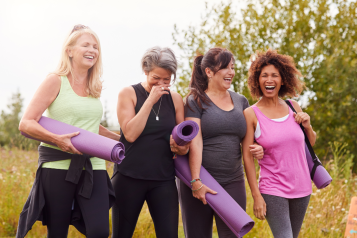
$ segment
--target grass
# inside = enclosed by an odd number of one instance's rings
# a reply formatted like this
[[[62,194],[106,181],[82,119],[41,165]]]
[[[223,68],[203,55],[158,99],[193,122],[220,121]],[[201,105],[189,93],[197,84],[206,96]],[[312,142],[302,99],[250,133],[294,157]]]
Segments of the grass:
[[[19,215],[26,200],[35,177],[35,172],[37,168],[37,151],[24,151],[16,149],[12,149],[0,148],[0,237],[15,237]],[[342,237],[345,230],[348,211],[352,195],[357,197],[357,177],[350,175],[347,178],[345,165],[341,179],[336,175],[336,177],[331,185],[321,190],[317,190],[313,185],[313,191],[308,209],[301,232],[299,237],[312,237],[316,238],[321,237],[327,238],[338,237]],[[256,223],[254,227],[245,237],[250,238],[257,237],[273,237],[266,221],[261,221],[255,218],[252,211],[253,201],[247,184],[247,210],[249,215],[253,218]],[[151,238],[155,237],[154,227],[146,204],[142,209],[133,238],[139,238],[144,237]],[[26,237],[46,237],[46,228],[39,222],[36,223]],[[84,237],[71,225],[68,237]],[[182,222],[180,216],[179,231],[179,237],[184,237]],[[112,164],[108,163],[107,168],[110,175],[112,174]],[[334,169],[333,161],[326,167]],[[215,226],[213,237],[218,237]]]

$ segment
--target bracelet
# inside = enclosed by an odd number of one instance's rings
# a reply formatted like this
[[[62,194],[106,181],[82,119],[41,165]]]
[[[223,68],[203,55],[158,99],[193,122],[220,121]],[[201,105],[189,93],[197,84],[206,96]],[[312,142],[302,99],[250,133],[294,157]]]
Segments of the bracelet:
[[[191,181],[190,182],[191,186],[194,182],[199,181],[203,181],[199,178],[195,179],[194,179]]]
[[[194,190],[191,190],[194,192],[199,190],[203,187],[203,183],[198,189]]]

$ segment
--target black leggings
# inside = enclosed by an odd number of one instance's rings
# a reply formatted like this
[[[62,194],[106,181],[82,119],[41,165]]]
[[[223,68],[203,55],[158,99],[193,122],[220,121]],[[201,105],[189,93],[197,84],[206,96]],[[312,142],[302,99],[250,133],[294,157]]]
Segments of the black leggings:
[[[118,172],[112,179],[112,183],[116,194],[116,200],[112,210],[112,230],[113,228],[112,238],[131,238],[134,232],[137,221],[145,200],[147,202],[150,213],[153,220],[157,238],[178,238],[178,215],[179,211],[178,202],[178,195],[176,186],[174,180],[162,181],[144,180],[131,178],[123,175]]]
[[[64,180],[68,171],[66,170],[42,168],[41,181],[43,185],[45,200],[44,216],[47,224],[48,238],[60,238],[67,237],[68,233],[68,229],[70,224],[73,205],[79,205],[86,227],[86,237],[91,238],[107,238],[109,235],[109,200],[107,182],[107,170],[93,170],[93,188],[91,198],[87,199],[77,194],[82,183],[84,174],[83,172],[77,185]]]
[[[236,238],[236,236],[230,229],[223,221],[220,217],[216,215],[214,211],[209,205],[205,205],[199,200],[193,197],[191,188],[190,188],[180,180],[178,179],[179,196],[183,223],[185,235],[186,238],[212,238],[213,215],[215,217],[218,234],[220,238]],[[233,199],[246,211],[246,200],[245,181],[241,180],[222,185],[222,186]]]

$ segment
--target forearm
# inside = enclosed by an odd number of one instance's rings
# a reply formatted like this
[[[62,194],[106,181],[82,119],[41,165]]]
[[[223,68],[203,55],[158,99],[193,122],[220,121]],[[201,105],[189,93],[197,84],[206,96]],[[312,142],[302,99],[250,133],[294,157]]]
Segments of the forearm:
[[[143,131],[145,127],[153,105],[150,101],[146,100],[145,102],[137,114],[126,124],[125,128],[122,128],[126,139],[130,142],[132,143],[133,142],[140,136]]]
[[[121,136],[109,130],[101,125],[99,127],[99,135],[101,135],[114,140],[119,141],[120,137]]]
[[[253,158],[249,156],[248,157],[247,159],[244,159],[244,164],[247,178],[251,191],[253,198],[261,195],[259,189],[256,177],[256,172]],[[243,156],[246,157],[246,155]]]
[[[309,127],[305,128],[305,132],[309,140],[311,145],[314,146],[314,145],[316,141],[316,133],[313,129],[311,125]]]
[[[22,132],[26,133],[28,135],[41,141],[51,142],[52,143],[57,144],[58,140],[58,135],[55,134],[50,132],[42,127],[36,120],[32,119],[22,119],[20,122],[19,126],[19,130]]]
[[[201,149],[197,148],[197,146],[195,146],[191,145],[190,148],[189,159],[189,163],[191,174],[192,179],[196,179],[200,177],[200,171],[202,163],[202,146]]]

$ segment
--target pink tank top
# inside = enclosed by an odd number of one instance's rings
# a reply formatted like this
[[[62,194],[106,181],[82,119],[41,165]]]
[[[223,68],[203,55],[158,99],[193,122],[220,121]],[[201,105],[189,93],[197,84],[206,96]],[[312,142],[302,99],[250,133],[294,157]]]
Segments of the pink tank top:
[[[287,198],[298,198],[306,196],[312,193],[312,185],[305,153],[305,148],[304,135],[299,126],[295,121],[292,110],[289,107],[289,115],[287,119],[283,121],[274,121],[268,118],[254,105],[252,107],[260,124],[261,134],[256,140],[264,149],[264,158],[258,161],[260,166],[259,189],[261,193],[271,195]]]

